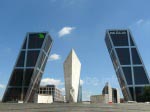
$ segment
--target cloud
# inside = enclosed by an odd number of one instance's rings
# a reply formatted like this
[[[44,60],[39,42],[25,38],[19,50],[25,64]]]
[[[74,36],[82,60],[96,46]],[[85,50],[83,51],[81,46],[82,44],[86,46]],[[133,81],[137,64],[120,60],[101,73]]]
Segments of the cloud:
[[[136,25],[150,25],[150,20],[139,19],[136,23]]]
[[[0,89],[4,89],[5,87],[5,85],[1,84],[0,85]]]
[[[43,86],[50,85],[54,85],[58,86],[63,85],[63,81],[62,83],[61,80],[50,78],[45,78],[41,80],[41,84],[39,84]]]
[[[50,56],[48,60],[49,61],[53,61],[61,59],[61,56],[57,54],[54,54],[50,55]]]
[[[71,32],[76,28],[74,27],[63,27],[58,33],[59,37],[61,37],[65,35],[71,34]]]
[[[140,19],[138,20],[129,26],[130,29],[131,27],[131,29],[135,27],[135,28],[139,28],[143,27],[141,28],[145,27],[143,28],[150,26],[150,20],[149,20]]]
[[[149,40],[150,32],[150,19],[140,19],[138,20],[129,26],[129,27],[133,33],[134,33],[135,37],[144,37],[144,39],[138,38],[140,39],[142,40],[139,40],[144,42],[145,40],[145,42]],[[139,45],[141,43],[140,41]],[[142,43],[141,45],[143,46]]]
[[[62,88],[60,89],[63,95],[65,95],[65,88]]]
[[[80,83],[82,83],[87,86],[96,86],[94,87],[98,86],[97,87],[104,85],[105,85],[106,82],[110,82],[111,85],[112,83],[115,87],[118,83],[117,78],[115,75],[107,75],[106,73],[105,77],[98,79],[100,78],[94,77],[84,77],[83,80],[80,81]],[[114,83],[115,82],[117,83]]]
[[[136,24],[139,25],[143,23],[144,21],[145,20],[141,19],[137,21]]]

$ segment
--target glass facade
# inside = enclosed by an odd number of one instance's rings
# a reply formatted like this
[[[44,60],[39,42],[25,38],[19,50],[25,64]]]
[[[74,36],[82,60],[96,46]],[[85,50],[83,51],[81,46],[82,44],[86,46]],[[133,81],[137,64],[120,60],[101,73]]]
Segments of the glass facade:
[[[83,85],[79,84],[78,94],[78,98],[77,102],[82,102],[82,86]]]
[[[50,36],[47,32],[41,33],[28,33],[25,39],[21,50],[18,57],[17,61],[15,65],[6,89],[2,100],[4,102],[16,102],[20,101],[29,102],[34,102],[34,96],[37,91],[39,87],[40,82],[43,74],[46,63],[51,49],[52,41],[52,40]]]
[[[33,51],[28,51],[27,54],[27,61],[26,64],[27,62],[26,66],[29,67],[34,67],[37,61],[40,51],[38,50],[31,50]]]
[[[132,68],[134,69],[134,77],[136,77],[135,80],[135,84],[138,84],[136,85],[141,84],[149,84],[149,82],[146,75],[145,71],[143,67],[136,67]]]
[[[117,103],[117,99],[118,101],[117,96],[117,90],[114,88],[112,88],[112,101],[113,103]]]
[[[132,56],[133,64],[135,65],[138,64],[136,65],[141,64],[142,64],[142,63],[138,54],[136,48],[131,48]]]
[[[114,31],[110,31],[109,34],[110,35],[113,42],[113,45],[116,46],[127,46],[130,44],[128,42],[127,31],[119,31],[121,32]],[[117,34],[117,35],[116,36],[116,34]]]
[[[129,49],[127,48],[116,48],[116,52],[119,59],[120,64],[123,65],[130,65],[131,64],[130,60],[130,56]]]
[[[124,73],[125,77],[126,80],[128,85],[132,85],[133,84],[132,79],[132,74],[131,67],[124,67],[122,68]]]
[[[44,42],[45,36],[47,34],[43,33],[38,33],[34,34],[30,34],[29,37],[29,41],[28,48],[31,49],[41,49],[41,48],[43,44],[43,40]],[[44,37],[42,38],[40,38],[40,34],[44,35]]]
[[[25,51],[21,51],[18,61],[16,66],[19,67],[24,67],[25,54]]]
[[[115,69],[118,80],[125,100],[128,100],[133,101],[131,100],[140,101],[138,100],[143,91],[143,89],[145,86],[150,84],[149,78],[145,69],[144,65],[142,61],[139,53],[133,38],[129,30],[109,30],[107,31],[106,32],[105,41],[113,64]]]

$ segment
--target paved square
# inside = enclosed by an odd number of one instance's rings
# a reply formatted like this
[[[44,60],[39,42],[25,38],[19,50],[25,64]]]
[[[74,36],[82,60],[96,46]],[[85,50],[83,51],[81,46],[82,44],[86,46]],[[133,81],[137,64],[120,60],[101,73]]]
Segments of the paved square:
[[[150,104],[55,104],[57,103],[53,104],[2,104],[1,102],[0,107],[0,112],[150,112]]]

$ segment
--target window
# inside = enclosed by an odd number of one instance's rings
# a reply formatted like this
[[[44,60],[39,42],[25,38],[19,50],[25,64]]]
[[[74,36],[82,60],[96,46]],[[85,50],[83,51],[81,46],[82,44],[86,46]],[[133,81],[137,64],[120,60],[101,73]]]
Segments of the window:
[[[132,78],[131,67],[123,67],[123,71],[128,85],[132,85]]]
[[[134,100],[134,96],[133,87],[129,87],[130,95],[131,93],[132,100]]]
[[[129,48],[116,48],[116,51],[121,65],[130,65],[131,63],[130,64],[130,59]]]
[[[108,34],[106,34],[106,39],[105,37],[106,44],[109,52],[109,54],[112,48],[110,40]]]
[[[19,58],[16,65],[18,67],[24,67],[25,55],[25,51],[21,51],[20,56],[19,54]]]
[[[33,69],[26,69],[25,71],[25,75],[24,84],[25,86],[29,86],[33,73]]]
[[[128,38],[127,33],[125,34],[110,34],[111,38],[113,42],[114,46],[129,46],[128,42]]]
[[[16,101],[21,100],[21,88],[8,88],[8,90],[6,94],[5,100],[8,101],[16,102],[19,103]]]
[[[28,51],[27,58],[27,67],[34,67],[37,61],[39,54],[40,51],[34,50],[36,51]]]
[[[141,100],[141,97],[144,91],[144,87],[135,87],[136,98],[137,102],[138,100],[139,102],[143,100],[142,98]]]
[[[134,74],[135,84],[149,84],[149,82],[146,75],[145,71],[143,67],[134,67]]]
[[[24,88],[24,93],[23,98],[25,99],[28,88]]]
[[[27,36],[23,45],[23,48],[21,49],[26,49],[27,40]]]
[[[131,49],[132,53],[132,56],[133,64],[142,64],[140,58],[136,49],[137,48],[133,48]]]
[[[28,48],[30,49],[34,49],[41,48],[45,37],[45,34],[43,33],[39,33],[41,34],[38,33],[36,34],[30,34],[29,37],[29,44]]]
[[[10,83],[10,86],[22,86],[23,74],[23,69],[15,69],[13,72]]]

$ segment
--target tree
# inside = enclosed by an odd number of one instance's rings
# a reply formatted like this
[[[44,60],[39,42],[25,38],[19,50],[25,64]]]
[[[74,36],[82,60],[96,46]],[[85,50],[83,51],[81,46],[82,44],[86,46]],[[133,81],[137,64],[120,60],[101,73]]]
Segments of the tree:
[[[144,92],[142,96],[143,96],[144,100],[144,101],[148,102],[146,101],[150,101],[150,86],[145,86],[144,88]]]
[[[138,95],[136,100],[139,102],[150,102],[150,86],[145,86],[143,89],[143,90],[142,94],[140,94]]]

